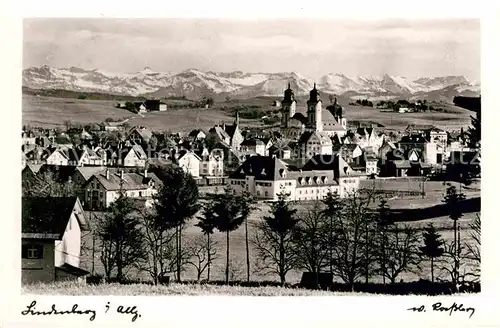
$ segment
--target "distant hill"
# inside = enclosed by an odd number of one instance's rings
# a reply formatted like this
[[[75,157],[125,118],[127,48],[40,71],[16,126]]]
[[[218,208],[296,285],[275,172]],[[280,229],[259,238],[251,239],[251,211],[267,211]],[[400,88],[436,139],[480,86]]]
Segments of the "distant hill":
[[[24,94],[36,96],[54,97],[61,98],[79,99],[98,100],[128,101],[143,100],[147,98],[141,97],[137,97],[126,95],[117,95],[105,93],[93,92],[84,92],[67,90],[59,89],[33,89],[23,86],[22,89],[22,93]]]

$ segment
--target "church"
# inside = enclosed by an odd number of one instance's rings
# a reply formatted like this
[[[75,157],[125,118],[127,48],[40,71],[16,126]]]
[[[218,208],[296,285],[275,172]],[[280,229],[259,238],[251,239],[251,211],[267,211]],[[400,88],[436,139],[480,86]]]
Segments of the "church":
[[[297,108],[297,102],[294,96],[294,92],[291,88],[289,83],[284,93],[284,98],[281,103],[281,112],[282,116],[280,130],[281,133],[284,137],[296,140],[300,139],[303,134],[307,132],[317,132],[330,138],[335,136],[342,137],[347,133],[347,119],[343,117],[342,108],[337,102],[336,98],[333,104],[323,108],[323,103],[320,98],[320,94],[316,87],[316,82],[313,88],[310,92],[308,101],[305,108]]]

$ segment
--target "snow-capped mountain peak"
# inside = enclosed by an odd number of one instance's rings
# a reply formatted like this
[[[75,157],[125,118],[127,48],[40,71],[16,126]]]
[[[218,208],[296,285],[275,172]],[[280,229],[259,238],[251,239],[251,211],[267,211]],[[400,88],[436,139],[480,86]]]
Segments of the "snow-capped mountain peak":
[[[35,89],[62,89],[75,91],[133,95],[133,96],[144,95],[159,97],[184,95],[188,98],[198,97],[202,95],[219,94],[241,97],[270,96],[281,96],[289,83],[294,90],[296,95],[307,95],[315,82],[322,93],[340,95],[344,94],[364,96],[369,97],[379,95],[408,95],[428,93],[446,89],[450,95],[450,87],[455,93],[468,92],[480,92],[480,81],[470,81],[464,76],[425,77],[417,79],[412,79],[402,76],[384,74],[380,76],[368,75],[350,76],[340,73],[329,73],[316,80],[312,80],[297,72],[265,73],[246,73],[241,71],[225,72],[204,71],[193,67],[176,74],[155,71],[148,67],[134,73],[114,73],[99,69],[87,70],[76,67],[62,68],[55,68],[45,65],[40,67],[31,67],[23,70],[23,85]]]

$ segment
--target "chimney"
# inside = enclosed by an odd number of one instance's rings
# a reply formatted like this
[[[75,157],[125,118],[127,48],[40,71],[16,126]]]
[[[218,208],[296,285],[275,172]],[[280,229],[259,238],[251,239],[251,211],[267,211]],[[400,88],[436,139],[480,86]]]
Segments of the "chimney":
[[[106,179],[109,180],[109,169],[106,169]]]
[[[147,178],[148,176],[147,177],[148,171],[146,168],[144,171],[144,177]]]

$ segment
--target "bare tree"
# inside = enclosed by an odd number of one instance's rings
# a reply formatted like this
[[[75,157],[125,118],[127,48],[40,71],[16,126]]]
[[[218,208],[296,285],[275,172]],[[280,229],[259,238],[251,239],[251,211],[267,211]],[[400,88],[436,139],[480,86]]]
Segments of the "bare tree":
[[[453,221],[453,227],[454,235],[453,244],[448,247],[445,251],[446,253],[452,250],[456,253],[451,256],[454,262],[453,265],[453,273],[454,277],[452,279],[453,282],[458,283],[460,268],[460,253],[463,248],[459,240],[459,220],[463,215],[461,207],[461,203],[465,198],[464,193],[458,192],[455,186],[447,187],[443,202],[447,205],[450,219]]]
[[[369,207],[372,197],[361,197],[357,193],[352,193],[344,200],[341,215],[337,216],[334,221],[336,238],[334,242],[332,264],[334,274],[340,278],[351,287],[353,291],[355,281],[366,275],[366,250],[363,246],[374,244],[374,241],[366,240],[366,227],[372,220],[372,216],[370,212]]]
[[[186,246],[185,247],[189,257],[187,264],[192,266],[196,271],[197,277],[197,281],[200,281],[203,274],[217,258],[217,249],[218,243],[215,241],[210,241],[210,239],[202,235],[197,235],[199,236],[189,238]],[[209,274],[206,279],[209,280]]]
[[[247,277],[247,282],[251,281],[250,280],[250,254],[249,246],[248,223],[248,219],[252,211],[258,209],[258,207],[254,205],[257,203],[255,198],[250,192],[244,191],[241,197],[241,208],[242,214],[244,218],[245,236],[246,259]]]
[[[387,249],[386,264],[382,274],[394,284],[399,275],[404,272],[408,272],[419,273],[421,270],[420,265],[421,261],[420,250],[420,238],[417,230],[405,224],[402,228],[396,226],[392,229],[386,232],[387,238]]]
[[[327,245],[329,235],[328,230],[328,226],[329,220],[324,213],[324,208],[320,201],[314,201],[311,207],[307,208],[306,212],[299,221],[295,233],[295,238],[297,257],[298,255],[297,264],[298,267],[309,271],[318,274],[322,269],[328,265],[329,253],[328,243]]]
[[[66,181],[62,181],[58,180],[55,173],[47,170],[47,171],[40,172],[32,179],[23,179],[22,184],[22,192],[23,196],[36,197],[68,197],[76,195],[76,187],[73,182]]]
[[[467,253],[467,257],[475,262],[480,263],[481,261],[481,219],[480,214],[476,214],[475,218],[470,225],[470,229],[472,230],[469,234],[472,242],[466,242]]]
[[[271,216],[264,217],[262,221],[254,223],[255,231],[252,242],[257,254],[256,266],[261,273],[275,273],[280,277],[280,281],[283,286],[286,282],[286,274],[295,267],[298,258],[294,240],[294,234],[298,219],[295,218],[296,209],[292,209],[287,201],[289,195],[282,191],[278,196],[278,201],[271,204]]]

